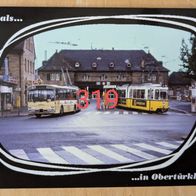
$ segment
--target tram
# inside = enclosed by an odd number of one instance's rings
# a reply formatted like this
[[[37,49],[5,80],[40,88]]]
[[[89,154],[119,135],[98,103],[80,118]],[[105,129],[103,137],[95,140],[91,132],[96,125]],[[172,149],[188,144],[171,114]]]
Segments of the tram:
[[[160,84],[144,83],[146,84],[136,85],[129,85],[117,86],[116,91],[117,89],[118,95],[118,106],[139,110],[147,111],[152,112],[156,112],[160,113],[167,112],[169,108],[168,97],[168,87],[164,86],[161,86]]]

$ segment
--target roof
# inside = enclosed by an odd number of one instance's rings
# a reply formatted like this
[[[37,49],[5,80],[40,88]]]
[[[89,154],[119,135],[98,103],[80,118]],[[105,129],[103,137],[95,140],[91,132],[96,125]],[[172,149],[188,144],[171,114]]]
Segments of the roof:
[[[100,71],[128,71],[126,70],[135,71],[142,71],[140,70],[149,71],[170,71],[162,66],[160,62],[159,62],[150,54],[145,53],[145,51],[141,50],[62,50],[58,53],[56,52],[49,60],[44,62],[42,67],[39,68],[38,71],[47,70],[49,71],[60,70],[62,66],[64,69],[68,67],[68,70],[77,71],[93,71],[92,64],[95,62],[97,66],[93,70]],[[80,67],[75,67],[75,63],[79,63]],[[141,67],[142,61],[144,61],[144,68]],[[113,62],[114,67],[108,66]],[[130,67],[127,67],[127,63],[131,65]]]
[[[182,72],[178,71],[180,72],[172,72],[170,76],[169,77],[169,85],[190,85],[191,83],[191,78],[189,77],[188,76],[186,72]]]

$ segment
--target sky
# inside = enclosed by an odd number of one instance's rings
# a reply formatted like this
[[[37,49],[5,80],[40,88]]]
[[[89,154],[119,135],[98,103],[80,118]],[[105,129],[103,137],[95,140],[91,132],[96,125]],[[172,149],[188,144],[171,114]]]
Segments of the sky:
[[[165,27],[146,25],[117,24],[116,24],[93,24],[89,25],[81,25],[56,29],[41,33],[34,36],[35,43],[36,57],[36,69],[42,65],[42,61],[50,58],[57,50],[59,51],[63,49],[71,49],[75,50],[84,49],[110,49],[114,48],[116,50],[143,50],[147,52],[149,51],[158,61],[163,61],[163,65],[170,70],[170,73],[174,71],[178,71],[181,67],[179,65],[181,62],[179,58],[180,54],[180,50],[182,39],[184,39],[188,43],[191,33],[186,31]],[[59,44],[59,42],[63,42],[68,44]]]

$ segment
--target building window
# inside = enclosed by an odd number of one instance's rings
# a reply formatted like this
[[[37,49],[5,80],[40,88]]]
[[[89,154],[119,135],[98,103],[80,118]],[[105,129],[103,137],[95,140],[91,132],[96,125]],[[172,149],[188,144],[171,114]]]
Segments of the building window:
[[[99,61],[103,59],[100,57],[95,58]]]
[[[115,65],[114,62],[111,62],[109,65],[110,68],[114,68]]]
[[[30,60],[30,73],[32,73],[32,62]]]
[[[128,59],[127,59],[123,62],[125,62],[128,68],[132,67],[131,66],[130,60]]]
[[[156,75],[154,73],[152,76],[152,81],[156,81]]]
[[[86,73],[83,77],[84,82],[85,81],[89,80],[89,75],[86,75]]]
[[[131,63],[128,63],[127,66],[129,69],[131,67]]]
[[[32,64],[32,70],[33,68],[32,72],[34,75],[35,71],[35,67],[33,66],[35,66],[33,62]]]
[[[119,75],[121,74],[117,75],[117,80],[121,80],[121,75]]]
[[[60,74],[58,72],[56,75],[56,81],[60,81]]]
[[[93,62],[92,65],[93,68],[96,68],[97,67],[97,63],[95,62]]]
[[[79,68],[80,67],[80,63],[78,62],[76,62],[75,65],[76,68]]]
[[[50,74],[48,72],[47,77],[47,81],[50,81]]]
[[[29,74],[30,66],[29,68],[30,64],[29,66],[29,60],[27,60],[27,71]]]
[[[51,81],[55,81],[56,79],[56,75],[57,74],[54,73],[50,74],[50,79]]]
[[[25,72],[27,72],[27,61],[25,57]]]
[[[100,76],[100,79],[103,80],[107,80],[107,75],[104,74]]]

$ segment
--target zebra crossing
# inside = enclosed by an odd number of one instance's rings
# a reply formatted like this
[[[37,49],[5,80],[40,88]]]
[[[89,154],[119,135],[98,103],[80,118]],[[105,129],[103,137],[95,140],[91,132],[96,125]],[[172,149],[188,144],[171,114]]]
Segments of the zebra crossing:
[[[128,144],[124,143],[120,144],[93,144],[95,145],[90,144],[77,146],[66,146],[64,145],[56,147],[43,147],[35,148],[34,151],[29,152],[28,150],[22,149],[10,149],[9,152],[14,156],[22,159],[34,161],[39,162],[53,163],[64,164],[76,164],[83,165],[88,164],[90,165],[109,164],[128,163],[141,161],[155,159],[166,155],[171,153],[178,148],[183,141],[163,141],[159,142],[143,143]]]
[[[83,115],[146,115],[150,114],[147,112],[137,111],[133,111],[119,110],[115,111],[117,110],[106,111],[108,110],[104,111],[83,111]],[[172,112],[168,112],[160,114],[154,113],[156,115],[172,115],[185,116],[183,115],[187,116],[191,116],[191,114],[180,113]]]

